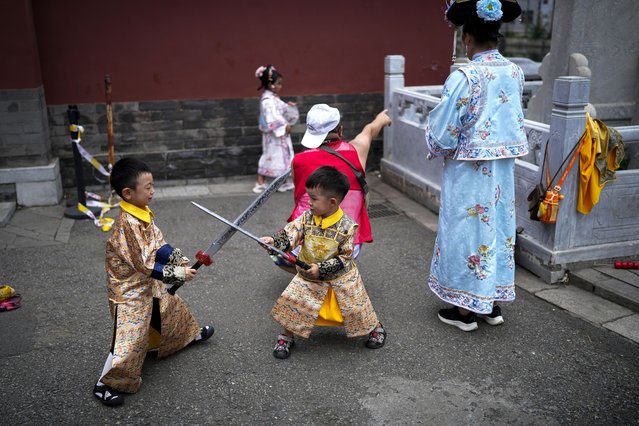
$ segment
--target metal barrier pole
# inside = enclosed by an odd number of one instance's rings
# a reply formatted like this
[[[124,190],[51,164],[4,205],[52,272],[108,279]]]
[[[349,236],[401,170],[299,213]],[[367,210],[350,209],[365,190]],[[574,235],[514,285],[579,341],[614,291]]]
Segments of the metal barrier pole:
[[[87,215],[78,209],[78,202],[86,207],[86,191],[82,163],[82,157],[75,143],[71,141],[73,150],[74,164],[77,194],[77,202],[65,209],[64,216],[74,219],[90,219]],[[69,105],[67,112],[69,125],[78,125],[79,121],[79,112],[76,105]],[[70,131],[70,137],[72,141],[79,139],[79,131]],[[88,207],[95,214],[99,214],[101,209],[98,207]]]

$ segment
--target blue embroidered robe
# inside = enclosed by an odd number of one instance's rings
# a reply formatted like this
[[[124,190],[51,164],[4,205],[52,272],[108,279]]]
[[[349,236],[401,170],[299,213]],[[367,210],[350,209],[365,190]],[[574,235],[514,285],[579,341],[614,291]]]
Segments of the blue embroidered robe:
[[[528,152],[521,101],[523,86],[523,71],[494,50],[477,54],[469,64],[449,76],[443,88],[441,103],[430,112],[425,136],[430,155],[444,157],[438,230],[428,283],[432,291],[444,301],[478,313],[491,313],[493,301],[509,301],[515,298],[514,275],[515,213],[514,168],[515,157],[523,156]]]

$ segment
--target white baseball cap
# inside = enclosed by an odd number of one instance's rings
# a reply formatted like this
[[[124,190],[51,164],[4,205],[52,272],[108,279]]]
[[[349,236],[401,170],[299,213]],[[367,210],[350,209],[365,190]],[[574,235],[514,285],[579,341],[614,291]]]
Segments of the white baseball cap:
[[[306,119],[307,129],[301,142],[302,145],[308,148],[317,148],[322,144],[329,132],[335,129],[340,122],[340,114],[338,109],[325,104],[316,104],[308,111]]]

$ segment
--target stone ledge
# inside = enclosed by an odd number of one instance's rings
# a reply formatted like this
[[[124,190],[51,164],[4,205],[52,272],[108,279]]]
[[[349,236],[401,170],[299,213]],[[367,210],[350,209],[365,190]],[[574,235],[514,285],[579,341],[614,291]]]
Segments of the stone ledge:
[[[604,299],[590,292],[571,286],[557,286],[556,288],[535,292],[536,296],[575,314],[593,323],[601,325],[633,314],[632,311],[615,303]]]
[[[16,206],[15,202],[0,202],[0,227],[3,227],[8,224],[15,210]]]
[[[617,277],[614,277],[592,268],[587,268],[569,272],[569,282],[583,289],[594,293],[606,299],[633,310],[639,313],[639,288],[631,283],[625,282]],[[619,270],[619,272],[628,272],[623,270]],[[618,272],[612,269],[613,273]]]
[[[6,168],[0,168],[0,184],[14,183],[53,181],[57,179],[60,175],[60,169],[59,160],[57,157],[52,160],[50,164],[45,166]]]

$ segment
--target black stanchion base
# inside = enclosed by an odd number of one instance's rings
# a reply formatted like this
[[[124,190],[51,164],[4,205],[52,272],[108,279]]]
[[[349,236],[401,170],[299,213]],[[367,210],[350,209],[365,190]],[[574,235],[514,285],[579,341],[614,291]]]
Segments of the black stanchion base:
[[[70,206],[66,208],[64,212],[64,216],[69,218],[78,220],[85,219],[90,219],[88,216],[77,208],[77,204],[73,206]],[[97,217],[100,215],[101,209],[100,207],[88,207],[89,210]]]

